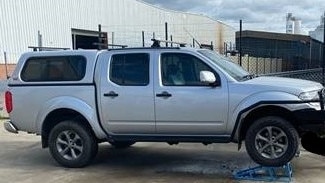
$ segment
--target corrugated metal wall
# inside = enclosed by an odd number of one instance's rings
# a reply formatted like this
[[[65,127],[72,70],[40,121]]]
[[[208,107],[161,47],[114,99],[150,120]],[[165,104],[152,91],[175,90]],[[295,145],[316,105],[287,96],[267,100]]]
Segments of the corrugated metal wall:
[[[29,51],[28,46],[37,46],[38,42],[37,32],[40,31],[43,39],[43,46],[56,47],[72,47],[72,37],[71,28],[91,30],[97,31],[98,24],[102,24],[102,31],[108,32],[108,42],[111,43],[112,39],[112,32],[114,32],[114,44],[126,44],[130,46],[142,46],[142,36],[141,32],[145,30],[145,35],[146,47],[151,44],[151,40],[154,31],[157,38],[165,39],[165,31],[164,24],[168,21],[168,34],[173,36],[173,41],[185,42],[192,43],[191,33],[198,41],[209,44],[212,40],[215,48],[222,50],[223,42],[234,41],[234,29],[225,24],[200,15],[171,11],[154,7],[148,4],[135,0],[13,0],[0,0],[0,63],[3,63],[3,52],[6,51],[9,62],[15,62],[21,53],[25,51]]]

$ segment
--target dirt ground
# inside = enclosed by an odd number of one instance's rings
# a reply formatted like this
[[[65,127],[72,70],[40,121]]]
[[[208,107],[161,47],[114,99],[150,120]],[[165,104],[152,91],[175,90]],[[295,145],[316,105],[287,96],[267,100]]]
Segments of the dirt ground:
[[[124,182],[129,183],[191,183],[240,182],[233,179],[232,175],[234,171],[247,167],[251,167],[255,166],[244,150],[238,152],[236,144],[216,144],[205,146],[201,144],[183,144],[171,146],[164,143],[138,143],[130,148],[122,150],[115,149],[106,143],[100,145],[99,154],[91,165],[80,169],[70,169],[59,166],[51,157],[47,149],[41,149],[40,137],[24,133],[14,134],[7,132],[3,129],[3,122],[0,120],[0,182],[6,183],[13,182],[29,183],[40,182],[55,183],[59,182],[70,183],[88,183],[105,182],[120,183]],[[293,167],[293,182],[303,182],[321,183],[325,182],[325,157],[314,155],[302,150],[300,157],[294,159],[292,163]]]

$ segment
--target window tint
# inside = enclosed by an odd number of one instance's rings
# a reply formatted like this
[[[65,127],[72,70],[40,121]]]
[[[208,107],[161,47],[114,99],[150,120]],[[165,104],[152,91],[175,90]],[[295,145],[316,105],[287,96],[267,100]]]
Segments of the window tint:
[[[163,53],[161,56],[161,69],[162,81],[163,85],[168,86],[206,86],[209,84],[200,82],[200,71],[210,71],[214,73],[212,69],[199,59],[192,55],[180,53]],[[215,77],[218,79],[218,76]]]
[[[113,55],[112,57],[110,69],[110,80],[115,83],[119,85],[130,86],[144,86],[149,84],[149,55],[144,53],[136,53],[134,54],[121,54]]]
[[[80,80],[85,76],[86,66],[86,59],[82,56],[60,56],[58,57],[34,57],[27,60],[25,65],[22,71],[21,76],[22,80],[28,82],[54,81],[76,81]]]

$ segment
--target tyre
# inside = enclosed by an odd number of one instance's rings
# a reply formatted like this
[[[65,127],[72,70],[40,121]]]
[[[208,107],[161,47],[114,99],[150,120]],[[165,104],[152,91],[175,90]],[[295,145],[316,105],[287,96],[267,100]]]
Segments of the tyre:
[[[91,161],[96,155],[98,150],[98,146],[97,142],[95,138],[92,134],[90,130],[74,121],[63,121],[56,125],[51,131],[49,135],[49,149],[52,156],[58,163],[65,167],[74,168],[79,168],[88,165]]]
[[[246,150],[249,155],[255,162],[264,166],[281,166],[287,163],[292,160],[296,153],[298,149],[299,143],[299,139],[298,134],[295,128],[287,121],[282,118],[274,116],[267,116],[269,117],[264,117],[257,120],[250,126],[246,134],[245,142]]]
[[[113,142],[109,142],[113,147],[121,149],[130,147],[131,146],[136,143],[133,141],[111,141]]]

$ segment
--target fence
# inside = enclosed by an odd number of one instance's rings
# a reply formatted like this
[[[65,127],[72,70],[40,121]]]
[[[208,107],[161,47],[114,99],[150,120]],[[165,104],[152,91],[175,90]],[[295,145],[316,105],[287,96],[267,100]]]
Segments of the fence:
[[[21,55],[21,53],[15,53],[3,51],[3,52],[0,53],[0,64],[16,64],[18,60]]]
[[[242,61],[241,65],[244,69],[253,74],[257,74],[257,75],[261,74],[265,74],[278,72],[282,72],[288,70],[288,66],[286,62],[281,59],[273,58],[272,58],[250,57],[246,55],[247,56],[242,57]],[[231,60],[235,63],[240,65],[239,61],[238,56],[230,56]]]
[[[317,82],[322,83],[324,82],[324,76],[323,78],[322,68],[315,68],[317,69],[312,69],[304,70],[294,71],[282,72],[276,73],[264,74],[264,76],[269,76],[286,77],[300,79],[308,80]]]
[[[311,64],[308,62],[300,60],[289,60],[282,58],[277,58],[257,57],[253,57],[246,55],[242,57],[242,59],[241,64],[240,64],[239,57],[238,55],[234,56],[228,56],[233,62],[242,66],[244,69],[253,74],[258,74],[256,75],[281,72],[303,70],[314,69],[321,68],[322,62],[318,60],[317,63]]]
[[[17,62],[20,56],[21,55],[17,53],[13,53],[4,52],[0,53],[0,80],[5,80],[9,74],[10,76],[11,74],[15,68]]]
[[[242,58],[241,66],[250,73],[260,75],[271,75],[278,76],[291,77],[303,79],[307,79],[319,82],[322,82],[322,73],[318,72],[321,64],[319,60],[315,65],[308,64],[313,60],[308,61],[308,63],[298,60],[294,61],[288,60],[284,58],[270,58],[256,57],[252,57],[248,55],[244,55]],[[7,78],[7,74],[10,76],[13,71],[20,55],[21,54],[9,52],[0,52],[0,80],[4,80]],[[239,64],[239,55],[233,56],[228,56],[233,62]],[[148,33],[143,36],[147,38],[153,36]],[[148,46],[151,42],[146,42],[144,46]],[[289,71],[295,71],[300,70],[296,72],[286,72]],[[317,74],[313,73],[311,72],[317,72]],[[307,72],[303,72],[304,69]],[[272,74],[276,72],[278,74]]]
[[[324,83],[324,78],[322,68],[319,68],[321,67],[311,69],[307,68],[307,67],[301,70],[295,70],[291,68],[292,63],[291,62],[280,59],[272,58],[264,58],[250,57],[246,55],[246,56],[242,57],[242,67],[249,72],[253,74],[255,74],[263,76],[269,76],[286,77],[313,81],[321,83]],[[231,60],[235,63],[239,64],[239,61],[238,56],[230,56]]]

